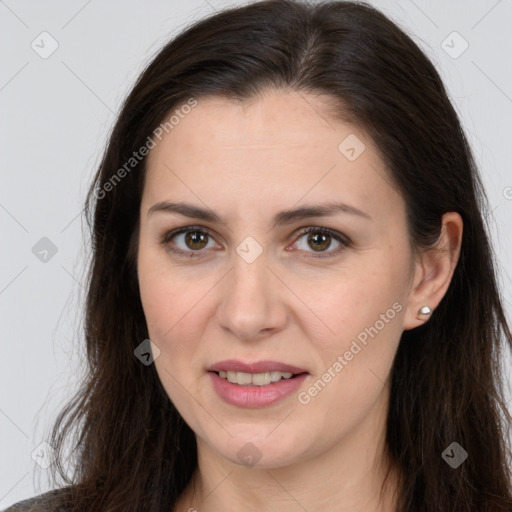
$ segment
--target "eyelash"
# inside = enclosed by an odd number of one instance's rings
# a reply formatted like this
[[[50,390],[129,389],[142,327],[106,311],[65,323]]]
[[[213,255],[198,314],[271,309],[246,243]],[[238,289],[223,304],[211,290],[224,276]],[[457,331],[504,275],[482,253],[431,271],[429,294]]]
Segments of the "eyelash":
[[[325,227],[308,227],[303,229],[298,233],[296,242],[306,234],[313,233],[329,235],[342,245],[333,251],[323,252],[316,254],[312,253],[307,257],[322,258],[329,258],[337,255],[346,248],[352,246],[352,242],[349,238],[342,234]],[[170,232],[165,233],[161,239],[160,244],[165,246],[172,252],[180,256],[187,257],[198,257],[202,256],[199,254],[202,250],[192,251],[194,250],[184,251],[171,246],[169,242],[176,236],[183,233],[195,232],[207,235],[213,239],[211,232],[208,228],[197,226],[189,226],[187,227],[179,228]]]

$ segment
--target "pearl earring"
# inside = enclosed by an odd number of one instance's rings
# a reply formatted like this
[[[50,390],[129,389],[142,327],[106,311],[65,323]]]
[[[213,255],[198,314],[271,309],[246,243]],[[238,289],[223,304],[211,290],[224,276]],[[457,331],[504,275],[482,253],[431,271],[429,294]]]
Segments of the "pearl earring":
[[[431,310],[428,306],[424,306],[420,308],[419,313],[423,315],[427,315],[431,314]]]

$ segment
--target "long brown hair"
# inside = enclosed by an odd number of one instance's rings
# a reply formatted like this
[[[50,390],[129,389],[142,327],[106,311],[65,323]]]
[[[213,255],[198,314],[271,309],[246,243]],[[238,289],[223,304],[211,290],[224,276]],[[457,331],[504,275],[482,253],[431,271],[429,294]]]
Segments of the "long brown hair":
[[[87,198],[86,213],[92,232],[93,255],[89,273],[85,323],[88,377],[58,417],[48,440],[59,456],[53,468],[54,484],[69,486],[63,496],[80,511],[171,511],[197,465],[195,436],[166,395],[153,365],[143,365],[133,352],[148,335],[139,294],[136,268],[138,221],[146,158],[126,164],[177,107],[210,94],[247,101],[269,86],[332,97],[332,116],[360,125],[371,136],[406,202],[411,244],[417,248],[430,248],[440,235],[442,213],[458,211],[465,224],[460,258],[445,296],[426,325],[403,333],[393,366],[387,430],[387,448],[403,474],[398,510],[405,512],[512,511],[509,430],[512,419],[505,405],[500,361],[505,347],[512,348],[512,336],[504,313],[485,219],[487,200],[465,135],[436,69],[409,36],[379,11],[362,3],[337,1],[312,4],[288,0],[270,0],[228,9],[192,24],[163,48],[142,73],[122,107]],[[452,468],[441,455],[455,441],[469,454],[458,468]],[[70,439],[73,474],[66,473],[64,444]]]

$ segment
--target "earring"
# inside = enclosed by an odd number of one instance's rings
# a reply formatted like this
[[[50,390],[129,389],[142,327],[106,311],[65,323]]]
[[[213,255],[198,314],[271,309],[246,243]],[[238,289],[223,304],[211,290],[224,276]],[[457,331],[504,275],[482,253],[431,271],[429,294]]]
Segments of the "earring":
[[[428,306],[424,306],[420,308],[419,313],[423,315],[427,315],[431,314],[431,310]]]

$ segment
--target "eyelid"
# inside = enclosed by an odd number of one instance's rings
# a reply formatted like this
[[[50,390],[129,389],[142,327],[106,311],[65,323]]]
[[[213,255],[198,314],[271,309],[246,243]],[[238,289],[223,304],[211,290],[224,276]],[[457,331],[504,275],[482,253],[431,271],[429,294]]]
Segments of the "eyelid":
[[[295,239],[292,245],[295,245],[302,236],[311,232],[329,235],[341,244],[340,247],[330,251],[321,251],[316,254],[314,252],[304,251],[309,255],[304,257],[328,258],[338,255],[342,250],[352,246],[353,242],[349,237],[340,232],[329,228],[316,225],[306,226],[295,231],[293,235]],[[177,228],[166,233],[161,237],[160,244],[165,246],[169,246],[170,241],[177,235],[190,232],[199,232],[207,235],[215,241],[215,238],[211,229],[204,226],[194,225]],[[204,250],[199,250],[195,251],[191,250],[184,251],[178,248],[167,247],[171,252],[187,257],[201,257]]]

